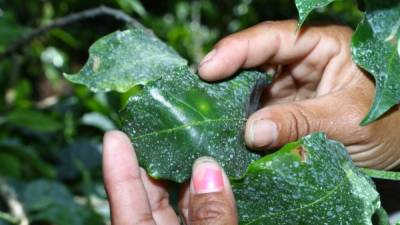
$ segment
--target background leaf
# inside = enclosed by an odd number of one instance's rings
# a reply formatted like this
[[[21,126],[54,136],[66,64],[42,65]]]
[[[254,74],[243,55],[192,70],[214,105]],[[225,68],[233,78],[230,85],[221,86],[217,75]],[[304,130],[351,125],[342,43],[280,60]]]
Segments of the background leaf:
[[[147,13],[144,7],[140,1],[138,0],[117,0],[117,2],[120,6],[123,9],[128,12],[134,12],[138,14],[139,16],[143,17],[147,15]]]
[[[74,200],[72,195],[68,189],[60,183],[44,180],[37,180],[26,185],[23,189],[22,194],[22,198],[25,207],[32,219],[32,222],[42,223],[49,223],[61,225],[81,225],[90,224],[88,220],[92,217],[91,212],[87,209],[77,204]],[[101,224],[101,222],[97,220],[97,224]]]
[[[18,127],[25,128],[35,131],[42,132],[54,132],[58,130],[62,127],[61,123],[51,117],[51,116],[38,111],[26,110],[18,110],[10,113],[4,118],[4,122]]]

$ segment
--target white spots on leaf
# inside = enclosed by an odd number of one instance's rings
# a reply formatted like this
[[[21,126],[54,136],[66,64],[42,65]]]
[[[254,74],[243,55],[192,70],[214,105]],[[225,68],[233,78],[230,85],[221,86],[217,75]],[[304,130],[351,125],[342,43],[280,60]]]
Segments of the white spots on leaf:
[[[101,59],[99,57],[95,56],[93,56],[93,60],[92,69],[93,72],[97,72],[99,70],[101,62]]]
[[[119,31],[116,33],[116,37],[117,41],[122,43],[126,37],[127,33],[132,33],[130,32],[132,31],[128,30],[123,32]]]

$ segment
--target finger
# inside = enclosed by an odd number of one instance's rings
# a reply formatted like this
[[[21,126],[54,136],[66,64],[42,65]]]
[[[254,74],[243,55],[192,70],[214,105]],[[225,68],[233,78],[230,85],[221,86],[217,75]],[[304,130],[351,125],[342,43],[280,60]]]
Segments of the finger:
[[[184,224],[189,224],[189,205],[190,193],[189,189],[190,187],[190,183],[187,183],[183,184],[180,190],[179,203],[179,211],[181,216],[184,221]]]
[[[234,225],[238,224],[237,213],[235,202],[228,178],[222,169],[213,159],[206,157],[202,157],[196,161],[193,167],[192,179],[190,186],[189,215],[189,224],[194,225]]]
[[[105,185],[110,204],[113,225],[155,225],[155,223],[143,183],[141,178],[140,171],[136,157],[129,138],[123,133],[118,131],[110,131],[105,134],[103,146],[103,172]]]
[[[304,136],[313,132],[320,131],[326,132],[329,138],[336,139],[347,145],[354,145],[359,144],[363,140],[367,140],[367,136],[371,134],[372,126],[362,127],[359,124],[368,111],[371,100],[370,94],[364,94],[365,88],[361,87],[359,88],[345,90],[332,94],[323,96],[313,99],[281,104],[266,107],[255,113],[250,117],[246,124],[245,139],[248,146],[255,149],[276,148],[290,142],[295,141]]]
[[[289,20],[290,21],[270,22],[266,22],[229,36],[221,40],[215,47],[202,61],[199,68],[199,74],[203,79],[211,81],[223,79],[231,75],[240,68],[249,68],[259,66],[265,63],[270,64],[281,64],[285,65],[293,63],[304,58],[312,52],[318,52],[318,59],[314,62],[321,65],[327,59],[334,56],[340,48],[336,38],[338,34],[328,34],[331,31],[330,26],[315,28],[303,28],[301,32],[297,32],[297,21]],[[315,65],[306,65],[307,68],[319,67]],[[350,33],[347,29],[344,33]],[[320,41],[324,37],[323,43]],[[339,28],[343,30],[346,28]]]
[[[180,224],[177,216],[175,212],[171,206],[169,202],[169,196],[166,184],[160,181],[154,179],[148,176],[145,170],[141,168],[141,175],[142,179],[148,198],[152,212],[153,217],[157,225],[175,225]]]

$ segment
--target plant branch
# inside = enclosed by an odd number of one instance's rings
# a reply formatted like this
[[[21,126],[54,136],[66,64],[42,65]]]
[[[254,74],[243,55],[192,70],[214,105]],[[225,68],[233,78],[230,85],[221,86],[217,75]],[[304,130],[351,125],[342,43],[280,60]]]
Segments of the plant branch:
[[[11,215],[6,214],[2,213],[4,217],[2,218],[5,219],[9,219],[14,220],[15,224],[22,225],[29,225],[29,221],[27,217],[21,202],[18,201],[17,195],[13,188],[12,188],[2,179],[0,179],[0,195],[3,197],[7,204],[10,210],[11,214]]]
[[[145,30],[148,34],[153,34],[153,32],[143,26],[140,22],[119,10],[104,6],[100,6],[95,8],[82,11],[77,13],[73,13],[64,17],[57,18],[48,24],[42,27],[36,29],[31,32],[25,36],[18,40],[3,52],[0,55],[0,61],[13,54],[21,50],[21,48],[28,44],[36,38],[48,32],[54,28],[60,28],[79,21],[97,17],[100,16],[110,16],[118,20],[126,22],[128,26],[139,28]]]

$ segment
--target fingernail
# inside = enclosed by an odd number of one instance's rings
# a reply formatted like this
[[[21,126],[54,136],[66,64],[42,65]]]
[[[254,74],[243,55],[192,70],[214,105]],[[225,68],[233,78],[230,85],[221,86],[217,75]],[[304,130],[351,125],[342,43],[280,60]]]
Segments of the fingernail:
[[[273,121],[269,120],[261,120],[263,119],[254,121],[250,128],[250,130],[248,134],[248,139],[254,147],[264,147],[269,145],[273,143],[276,139],[278,135],[277,126]]]
[[[200,67],[208,62],[212,60],[212,59],[215,55],[216,54],[216,50],[214,49],[208,53],[203,59],[200,64]]]
[[[195,162],[193,169],[193,184],[194,192],[198,194],[219,192],[223,190],[224,186],[222,170],[214,160],[207,158],[201,158]]]

